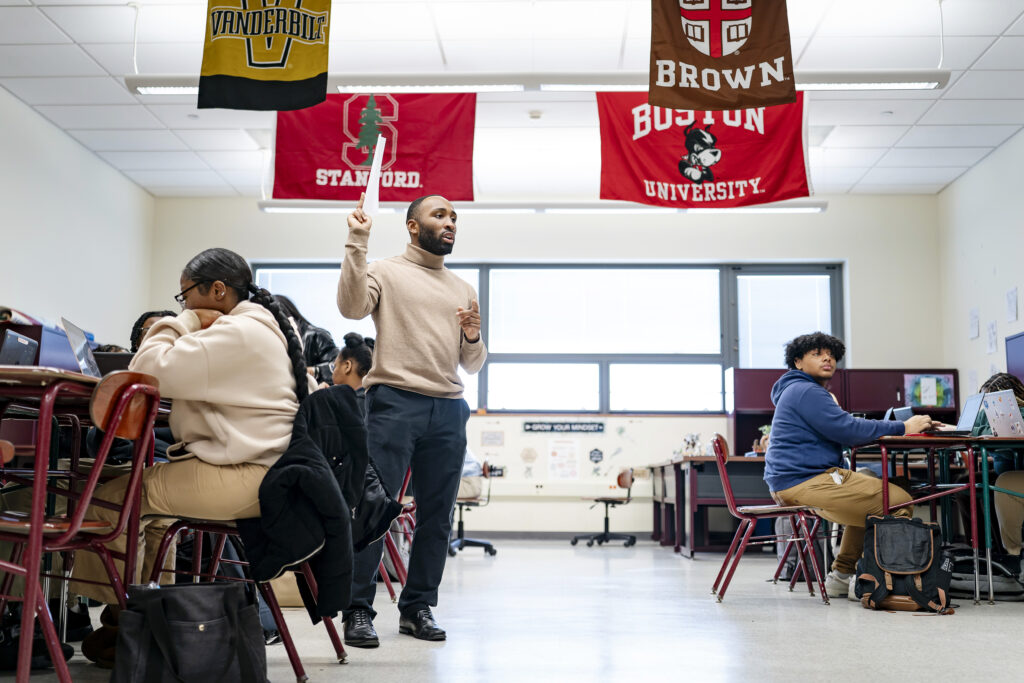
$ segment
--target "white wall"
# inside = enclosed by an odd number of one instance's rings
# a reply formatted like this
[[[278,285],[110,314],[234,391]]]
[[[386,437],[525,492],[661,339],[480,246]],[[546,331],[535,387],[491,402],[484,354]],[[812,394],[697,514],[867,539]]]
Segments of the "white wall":
[[[153,198],[85,148],[0,88],[0,237],[4,259],[0,274],[0,303],[55,321],[62,315],[89,331],[93,331],[100,342],[127,345],[132,323],[149,301],[150,238],[154,207]]]
[[[851,367],[918,367],[941,365],[941,300],[924,295],[909,306],[901,292],[937,291],[940,279],[935,197],[842,196],[830,198],[829,211],[820,215],[667,216],[663,215],[461,215],[455,258],[468,261],[671,261],[675,262],[756,261],[843,262],[846,332]],[[481,414],[470,419],[469,444],[479,455],[508,468],[509,478],[494,481],[495,505],[472,513],[466,523],[471,530],[565,531],[600,528],[600,514],[580,498],[606,493],[619,466],[639,466],[669,459],[687,432],[700,432],[706,442],[714,431],[725,431],[724,417],[648,418],[635,430],[637,443],[626,444],[612,431],[604,436],[580,438],[581,462],[585,474],[578,483],[549,481],[543,456],[535,465],[533,480],[524,480],[521,453],[529,445],[544,454],[547,438],[522,435],[522,418]],[[169,306],[183,265],[200,250],[217,245],[235,250],[250,260],[341,260],[347,231],[343,215],[263,214],[252,199],[157,199],[151,307]],[[382,215],[371,232],[370,258],[386,257],[400,252],[407,241],[402,215]],[[643,500],[615,511],[617,529],[651,529],[650,484],[640,480],[634,490]],[[595,446],[610,454],[623,445],[630,445],[603,477],[593,477],[586,454]],[[503,431],[509,436],[503,448],[484,448],[479,438],[485,429]]]
[[[967,391],[976,391],[978,385],[968,386],[969,375],[982,382],[995,371],[1006,371],[1004,338],[1024,330],[1024,322],[1007,323],[1006,294],[1012,287],[1024,292],[1024,194],[1020,189],[1019,161],[1024,153],[1024,134],[1019,133],[976,167],[955,182],[939,196],[941,257],[936,269],[941,275],[940,296],[945,313],[942,337],[945,343],[945,365],[959,368],[963,385]],[[980,337],[968,339],[969,310],[980,309]],[[986,328],[992,320],[996,323],[998,343],[995,353],[988,354]]]

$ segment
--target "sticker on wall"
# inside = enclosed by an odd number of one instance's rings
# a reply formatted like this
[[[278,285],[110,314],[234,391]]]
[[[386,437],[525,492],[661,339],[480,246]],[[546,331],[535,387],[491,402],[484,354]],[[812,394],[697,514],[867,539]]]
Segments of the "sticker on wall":
[[[987,326],[987,353],[992,354],[996,353],[998,346],[998,338],[997,325],[996,321],[990,321]]]
[[[592,469],[592,473],[591,473],[593,477],[599,477],[602,475],[602,471],[600,466],[599,465],[595,465]]]
[[[969,312],[969,320],[968,339],[977,339],[980,335],[980,313],[978,308],[972,308]]]
[[[527,447],[520,452],[520,457],[524,464],[524,470],[523,477],[530,480],[534,476],[533,469],[533,465],[539,457],[539,455],[533,447]]]
[[[972,369],[968,373],[968,379],[969,393],[973,393],[979,389],[980,385],[977,370]]]
[[[590,461],[596,464],[601,462],[604,459],[603,452],[599,449],[596,448],[590,451],[589,456]]]
[[[1012,323],[1018,321],[1018,289],[1015,287],[1007,291],[1006,298],[1006,303],[1007,323]]]

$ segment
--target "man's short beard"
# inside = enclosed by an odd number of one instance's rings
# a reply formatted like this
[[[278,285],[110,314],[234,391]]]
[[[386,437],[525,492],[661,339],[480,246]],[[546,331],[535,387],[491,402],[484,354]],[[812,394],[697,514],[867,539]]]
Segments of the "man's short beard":
[[[420,248],[432,254],[440,256],[444,256],[448,255],[452,252],[454,244],[445,242],[440,238],[440,233],[434,234],[421,230],[418,239]]]

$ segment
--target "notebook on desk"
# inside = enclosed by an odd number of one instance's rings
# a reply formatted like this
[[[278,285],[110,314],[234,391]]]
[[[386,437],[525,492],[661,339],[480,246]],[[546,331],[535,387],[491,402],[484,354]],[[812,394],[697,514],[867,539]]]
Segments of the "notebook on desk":
[[[81,372],[86,375],[97,378],[102,377],[86,335],[83,330],[66,319],[62,317],[61,321]]]
[[[35,360],[39,344],[34,340],[8,329],[4,331],[3,340],[0,344],[0,365],[32,365]]]
[[[994,436],[999,437],[1019,437],[1024,436],[1024,420],[1015,396],[1012,390],[985,393],[983,403],[985,413]]]

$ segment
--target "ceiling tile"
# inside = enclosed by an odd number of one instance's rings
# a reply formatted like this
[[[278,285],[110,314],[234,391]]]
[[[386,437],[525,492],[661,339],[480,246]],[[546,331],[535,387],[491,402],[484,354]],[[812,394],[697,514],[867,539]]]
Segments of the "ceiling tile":
[[[210,151],[200,152],[199,156],[214,169],[220,171],[247,170],[256,169],[259,173],[266,163],[267,155],[262,149],[252,151]]]
[[[850,69],[931,69],[937,66],[940,55],[939,37],[898,37],[884,36],[872,37],[867,42],[864,36],[829,36],[818,34],[810,43],[800,63],[800,68],[809,70]],[[966,70],[994,41],[993,37],[946,37],[943,69]]]
[[[197,74],[201,70],[203,43],[150,43],[140,45],[137,54],[139,74]],[[119,77],[134,72],[132,44],[86,44],[82,47],[99,62],[108,73]]]
[[[877,167],[969,167],[979,162],[992,151],[992,148],[975,148],[962,147],[958,148],[902,148],[890,150],[878,163]]]
[[[263,187],[260,185],[233,185],[234,189],[243,197],[259,198],[263,199]]]
[[[596,99],[592,98],[587,101],[555,102],[539,100],[508,103],[477,102],[476,128],[532,128],[565,127],[578,128],[582,126],[598,127],[598,119]],[[540,119],[532,119],[529,112],[540,112]]]
[[[125,175],[137,183],[147,188],[162,187],[173,187],[177,188],[194,186],[203,187],[227,187],[227,183],[215,172],[211,170],[142,170],[138,171],[126,171]]]
[[[427,41],[348,41],[330,45],[328,61],[329,72],[342,74],[347,73],[399,73],[441,71],[445,68],[441,58],[441,52],[435,40]]]
[[[924,125],[973,124],[1024,124],[1024,100],[941,100],[918,122]]]
[[[934,0],[901,0],[897,3],[890,0],[859,0],[855,2],[835,2],[830,4],[830,8],[820,25],[817,35],[827,37],[866,36],[894,36],[939,35],[940,19],[938,9],[938,3]]]
[[[162,127],[160,123],[144,106],[136,105],[51,106],[53,105],[36,106],[35,110],[64,129],[157,129]]]
[[[850,191],[851,194],[869,194],[910,195],[915,194],[932,195],[941,192],[949,183],[931,183],[919,184],[909,183],[883,184],[861,183],[853,187]]]
[[[811,196],[814,197],[824,195],[845,194],[853,187],[853,183],[845,183],[819,182],[812,179],[812,192]]]
[[[225,184],[220,185],[198,186],[163,186],[159,185],[151,186],[143,186],[146,191],[157,197],[165,197],[169,198],[180,197],[212,197],[237,196],[237,191],[229,185]]]
[[[945,184],[953,181],[967,170],[966,166],[957,168],[953,167],[926,168],[922,167],[906,168],[888,167],[884,168],[876,167],[861,182],[876,185],[922,185]]]
[[[89,6],[75,7],[69,6],[45,7],[41,10],[78,43],[132,43],[136,14],[133,8],[123,5],[117,6]]]
[[[202,42],[205,38],[206,30],[207,4],[203,2],[184,5],[171,5],[159,4],[142,6],[139,16],[139,43],[183,43]]]
[[[466,39],[468,37],[477,40],[520,38],[529,38],[533,36],[534,15],[530,5],[520,2],[475,2],[471,3],[449,2],[433,2],[432,6],[438,32],[443,41]],[[582,10],[587,5],[580,4]],[[567,32],[573,29],[566,26]]]
[[[0,76],[30,77],[35,76],[96,76],[105,75],[102,69],[78,45],[63,45],[0,46]]]
[[[814,167],[872,167],[886,152],[888,148],[866,148],[846,149],[822,147],[810,149],[808,156],[810,164]]]
[[[594,0],[582,4],[578,1],[550,0],[540,3],[530,3],[533,7],[533,37],[539,40],[571,40],[583,38],[596,41],[609,40],[621,43],[627,12],[627,4],[621,0]]]
[[[205,130],[198,130],[181,129],[173,131],[192,148],[198,151],[213,151],[224,150],[228,151],[243,150],[255,150],[260,147],[253,138],[243,130],[239,129]]]
[[[276,113],[271,111],[250,111],[219,109],[197,109],[195,105],[149,105],[148,109],[169,128],[198,129],[234,128],[239,129],[272,127],[276,119]]]
[[[651,37],[651,4],[649,0],[630,0],[625,20],[628,25],[626,36],[626,40],[636,40],[647,43],[649,45]]]
[[[67,132],[87,147],[95,151],[153,151],[186,150],[188,146],[171,132],[164,129],[159,130],[123,130],[119,131],[97,130],[68,130]]]
[[[1024,69],[1024,37],[1011,36],[999,38],[983,56],[975,63],[973,68],[983,70]]]
[[[573,40],[536,40],[534,44],[534,62],[536,71],[599,71],[603,72],[616,70],[619,65],[621,41]]]
[[[646,72],[649,67],[650,53],[650,40],[645,41],[630,40],[625,43],[621,69],[628,71],[639,71]]]
[[[1000,145],[1022,128],[1018,125],[966,125],[922,126],[914,126],[896,145],[896,147],[969,147],[986,146],[995,147]]]
[[[468,40],[444,41],[444,47],[449,69],[456,72],[491,71],[507,71],[511,72],[530,71],[534,68],[534,53],[533,40],[500,40],[488,41]]]
[[[915,123],[935,102],[928,100],[829,100],[812,102],[808,118],[811,125],[907,125]]]
[[[0,6],[7,6],[26,5],[30,4],[29,0],[0,0]]]
[[[789,21],[790,34],[810,35],[818,24],[822,17],[829,7],[829,3],[821,2],[821,0],[787,0],[787,10]]]
[[[424,2],[403,2],[383,4],[372,2],[336,3],[331,23],[331,50],[335,50],[335,44],[355,40],[365,39],[369,36],[378,35],[397,42],[412,41],[434,41],[435,35],[428,5]]]
[[[46,44],[68,43],[72,42],[48,18],[37,9],[32,7],[0,7],[0,44]]]
[[[118,152],[100,152],[99,156],[115,167],[123,171],[149,170],[153,171],[162,170],[211,170],[194,152],[184,151],[155,152],[151,151],[142,152],[134,151],[120,151]]]
[[[227,182],[233,186],[255,186],[259,187],[262,183],[264,178],[264,172],[262,168],[258,167],[253,169],[243,170],[232,170],[226,171],[218,169],[219,175]]]
[[[866,175],[870,171],[870,167],[835,167],[814,166],[810,169],[812,181],[817,190],[821,184],[838,184],[853,185]]]
[[[28,78],[0,79],[0,84],[25,102],[31,105],[62,104],[133,104],[137,101],[117,79],[107,77],[67,78],[49,77],[51,78]]]
[[[944,21],[945,35],[1001,35],[1024,11],[1024,0],[943,0],[942,7]]]
[[[1006,32],[1006,35],[1015,36],[1024,36],[1024,16],[1023,16],[1015,22]]]
[[[1024,98],[1024,70],[1013,71],[1007,70],[982,71],[978,70],[972,70],[964,74],[943,96],[943,99],[1002,99],[1010,97]]]
[[[909,130],[910,126],[836,126],[821,145],[830,148],[875,147],[890,147],[903,135]]]

